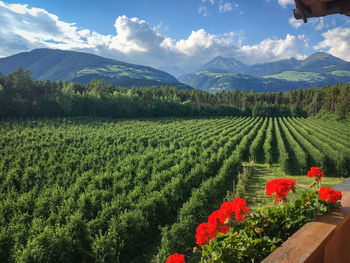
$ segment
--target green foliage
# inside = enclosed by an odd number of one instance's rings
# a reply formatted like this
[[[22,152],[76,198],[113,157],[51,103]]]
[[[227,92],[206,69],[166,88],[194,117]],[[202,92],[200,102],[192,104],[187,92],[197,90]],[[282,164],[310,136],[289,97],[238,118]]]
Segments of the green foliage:
[[[247,194],[248,189],[249,179],[254,176],[254,169],[253,167],[248,165],[243,168],[243,172],[238,175],[238,181],[236,185],[235,194],[235,196],[245,199]]]
[[[277,74],[271,75],[267,75],[263,77],[266,78],[271,78],[282,79],[290,81],[299,81],[312,82],[310,83],[316,82],[320,82],[324,80],[325,78],[322,74],[314,72],[306,72],[288,71],[284,71],[284,72]]]
[[[286,157],[296,155],[292,137],[310,158],[311,164],[315,165],[327,157],[326,169],[345,174],[349,172],[349,144],[348,125],[343,123],[331,124],[300,118],[268,119],[247,117],[196,119],[163,118],[134,120],[121,120],[82,118],[66,118],[47,120],[3,120],[0,124],[0,237],[0,262],[44,262],[57,261],[114,262],[149,261],[158,254],[161,260],[174,251],[191,254],[196,226],[212,211],[218,208],[228,190],[232,190],[232,183],[241,171],[241,163],[248,160],[253,144],[253,153],[264,145],[270,155],[280,146],[273,141],[283,141]],[[78,94],[81,85],[62,83],[67,94]],[[251,174],[244,171],[236,191],[246,192],[239,188]],[[323,142],[318,144],[312,136]],[[179,101],[177,97],[172,97],[172,101]],[[135,100],[140,95],[132,94]],[[117,98],[123,101],[124,95]],[[291,137],[287,139],[288,131]],[[280,159],[281,164],[286,160]],[[338,160],[330,155],[337,156]]]
[[[285,142],[283,138],[279,127],[279,123],[277,118],[274,118],[274,125],[277,143],[278,150],[279,154],[279,163],[283,171],[284,171],[287,173],[291,172],[292,170],[292,166],[291,157],[288,152]]]
[[[264,122],[262,126],[259,130],[257,135],[252,142],[249,150],[250,158],[251,160],[256,161],[260,161],[263,159],[262,148],[262,144],[265,137],[267,124],[268,122],[268,118],[265,118]]]
[[[238,224],[236,223],[231,226],[230,231],[225,234],[220,234],[215,238],[211,240],[209,244],[203,245],[201,262],[258,262],[262,260],[290,236],[292,235],[306,223],[313,220],[317,214],[321,214],[327,212],[330,208],[339,206],[339,203],[335,204],[329,204],[320,199],[316,193],[310,193],[308,192],[301,195],[292,202],[285,203],[280,206],[275,206],[259,210],[250,216],[245,222]]]
[[[39,81],[32,79],[30,71],[20,69],[5,76],[0,75],[0,118],[61,117],[92,116],[119,118],[154,117],[185,117],[218,116],[259,116],[268,117],[291,116],[298,117],[317,114],[321,111],[336,112],[338,120],[344,119],[350,109],[350,103],[347,99],[350,95],[350,85],[339,85],[319,89],[301,90],[294,90],[284,93],[280,92],[272,93],[255,93],[252,86],[252,92],[234,90],[229,92],[221,92],[217,94],[212,94],[197,90],[187,90],[179,84],[167,84],[163,86],[158,82],[148,85],[144,85],[135,79],[129,80],[128,85],[122,85],[114,86],[101,79],[92,79],[85,86],[76,82],[61,82]],[[132,85],[131,89],[125,89]]]
[[[308,157],[301,146],[300,145],[294,138],[290,131],[287,127],[284,122],[284,118],[278,122],[280,123],[280,124],[287,142],[288,142],[289,148],[289,152],[292,157],[294,165],[294,171],[297,173],[303,174],[307,172],[309,166],[308,163]]]
[[[263,144],[264,155],[265,157],[265,162],[268,164],[272,164],[273,160],[273,155],[272,150],[274,145],[273,144],[273,119],[271,118],[269,118],[269,123],[266,131],[265,140]]]

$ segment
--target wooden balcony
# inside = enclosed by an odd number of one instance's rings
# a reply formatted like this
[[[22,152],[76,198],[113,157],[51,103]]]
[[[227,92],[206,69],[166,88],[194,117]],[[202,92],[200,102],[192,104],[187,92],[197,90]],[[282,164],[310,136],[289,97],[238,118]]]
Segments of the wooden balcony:
[[[320,216],[315,221],[310,222],[305,225],[285,242],[282,246],[277,249],[261,262],[266,263],[303,263],[350,263],[350,178],[339,185],[333,188],[342,192],[342,207]]]

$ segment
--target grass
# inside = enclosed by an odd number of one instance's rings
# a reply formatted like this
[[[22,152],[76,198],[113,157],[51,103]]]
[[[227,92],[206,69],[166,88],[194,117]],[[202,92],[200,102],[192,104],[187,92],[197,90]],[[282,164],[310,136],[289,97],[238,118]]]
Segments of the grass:
[[[350,71],[342,70],[335,70],[337,71],[332,71],[330,74],[337,76],[344,77],[350,77]]]
[[[284,71],[284,72],[277,74],[271,75],[267,75],[262,78],[272,78],[283,79],[289,81],[299,81],[316,82],[321,81],[325,79],[321,74],[313,72],[306,72],[288,71]]]
[[[267,197],[265,190],[266,183],[272,179],[281,178],[289,178],[296,179],[296,194],[289,193],[288,198],[289,200],[293,200],[295,196],[302,193],[311,190],[307,187],[314,181],[314,178],[310,178],[305,175],[292,175],[286,174],[280,169],[279,165],[275,164],[268,168],[266,164],[256,164],[258,163],[250,164],[245,165],[254,165],[255,173],[253,177],[249,179],[248,187],[246,197],[249,208],[253,211],[260,207],[272,206],[275,204],[273,203],[274,197]],[[326,177],[322,179],[322,186],[327,187],[334,187],[346,179],[342,177]]]
[[[332,122],[340,124],[344,124],[346,125],[350,124],[350,114],[348,113],[346,117],[344,119],[340,120],[338,120],[336,114],[334,113],[328,112],[322,109],[320,112],[313,116],[307,118],[311,119],[309,120],[314,120],[326,122],[330,123]]]
[[[248,77],[244,75],[239,73],[223,73],[211,72],[207,70],[202,71],[193,73],[197,75],[208,76],[218,78],[225,77],[223,76],[227,76],[232,77],[230,76],[239,77],[246,78]]]
[[[81,76],[89,74],[100,74],[113,77],[122,77],[139,78],[143,78],[151,80],[158,80],[152,75],[151,77],[150,74],[153,73],[145,69],[129,68],[122,65],[107,65],[103,67],[87,68],[85,68],[77,72],[77,76]]]

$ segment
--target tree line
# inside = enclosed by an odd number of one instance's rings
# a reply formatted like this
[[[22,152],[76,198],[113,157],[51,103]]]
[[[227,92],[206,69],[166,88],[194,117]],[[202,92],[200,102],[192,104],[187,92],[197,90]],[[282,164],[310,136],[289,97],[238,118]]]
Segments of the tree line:
[[[165,117],[236,116],[267,116],[272,117],[287,116],[304,117],[316,115],[321,111],[335,113],[338,119],[344,119],[350,110],[350,84],[338,84],[334,86],[314,89],[302,89],[285,92],[260,93],[234,90],[229,92],[222,92],[214,94],[197,90],[180,90],[173,87],[164,86],[160,87],[133,87],[129,89],[122,87],[116,87],[101,80],[93,80],[86,85],[75,82],[57,82],[43,81],[32,79],[30,70],[18,70],[5,76],[0,74],[0,118],[56,117],[93,116],[120,118],[153,117]]]

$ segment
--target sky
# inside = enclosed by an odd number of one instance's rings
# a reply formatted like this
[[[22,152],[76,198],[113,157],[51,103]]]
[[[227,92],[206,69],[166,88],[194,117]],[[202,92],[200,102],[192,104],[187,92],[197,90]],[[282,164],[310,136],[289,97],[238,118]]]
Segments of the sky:
[[[194,71],[207,62],[219,55],[226,57],[234,57],[247,64],[261,63],[294,57],[298,59],[303,59],[315,52],[324,51],[350,62],[350,17],[342,15],[333,15],[322,18],[311,18],[307,24],[294,19],[292,11],[295,5],[293,0],[143,0],[104,0],[100,1],[86,0],[30,0],[0,1],[0,57],[4,57],[38,48],[51,48],[87,52],[131,63],[145,65],[163,69],[177,74]]]

